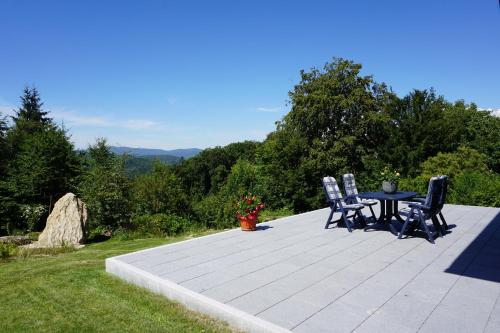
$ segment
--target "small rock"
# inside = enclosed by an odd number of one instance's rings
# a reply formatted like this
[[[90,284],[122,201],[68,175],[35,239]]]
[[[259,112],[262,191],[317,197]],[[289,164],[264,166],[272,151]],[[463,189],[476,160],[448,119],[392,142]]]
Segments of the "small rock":
[[[0,243],[9,244],[13,244],[18,246],[25,245],[31,243],[31,239],[27,236],[2,236],[4,237],[0,237]]]

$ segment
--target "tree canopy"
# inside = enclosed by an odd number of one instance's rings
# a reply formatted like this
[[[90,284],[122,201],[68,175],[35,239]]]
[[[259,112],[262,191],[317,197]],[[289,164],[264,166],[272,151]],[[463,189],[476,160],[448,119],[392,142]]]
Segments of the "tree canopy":
[[[32,218],[26,220],[24,212],[31,212],[41,205],[49,212],[51,204],[67,191],[76,191],[84,200],[89,208],[90,224],[95,232],[132,230],[170,235],[195,228],[228,228],[236,223],[235,204],[242,192],[251,191],[260,195],[269,210],[297,213],[325,206],[320,179],[328,175],[341,179],[343,173],[355,173],[359,190],[378,190],[380,186],[380,171],[389,166],[401,173],[400,188],[424,193],[430,176],[446,173],[450,178],[449,202],[482,205],[500,206],[500,118],[461,100],[451,102],[432,89],[416,89],[401,97],[396,95],[387,84],[375,81],[372,75],[363,75],[361,64],[340,58],[335,58],[323,67],[300,71],[300,80],[289,92],[290,110],[263,142],[247,141],[206,149],[196,156],[171,165],[157,161],[145,168],[136,168],[133,174],[127,175],[124,168],[125,158],[114,155],[104,139],[99,139],[84,152],[76,152],[65,129],[51,121],[36,88],[26,88],[11,124],[0,116],[0,234],[36,229]]]

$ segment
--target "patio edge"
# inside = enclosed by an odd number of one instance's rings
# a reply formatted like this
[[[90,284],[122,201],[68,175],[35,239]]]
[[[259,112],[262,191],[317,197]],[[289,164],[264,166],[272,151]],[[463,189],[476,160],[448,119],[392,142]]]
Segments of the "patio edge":
[[[159,277],[112,257],[105,260],[106,272],[114,275],[126,281],[167,297],[182,304],[192,310],[203,313],[227,322],[233,327],[247,332],[258,333],[283,333],[291,331],[237,309],[233,307],[217,301],[195,292],[168,280]]]

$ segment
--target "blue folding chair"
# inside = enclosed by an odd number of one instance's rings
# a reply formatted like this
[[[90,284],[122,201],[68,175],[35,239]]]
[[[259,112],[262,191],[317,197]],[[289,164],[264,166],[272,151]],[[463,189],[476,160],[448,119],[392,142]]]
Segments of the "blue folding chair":
[[[442,210],[446,201],[447,190],[448,186],[448,175],[442,175],[437,178],[442,181],[442,185],[439,200],[439,207],[436,214],[433,218],[433,223],[440,226],[442,233],[444,233],[444,230],[448,230],[449,228],[445,219],[442,213]],[[426,196],[418,196],[411,199],[413,201],[421,203],[424,203],[426,199]],[[437,217],[438,215],[441,221],[441,225]]]
[[[371,199],[362,199],[358,197],[358,192],[353,174],[349,173],[343,175],[343,180],[344,188],[346,195],[345,201],[350,204],[355,203],[359,204],[363,204],[365,207],[369,207],[372,216],[375,221],[376,219],[372,206],[378,204],[377,200]]]
[[[409,227],[419,227],[426,233],[428,240],[432,243],[434,243],[434,239],[436,235],[441,233],[439,223],[436,225],[435,220],[440,208],[440,203],[443,186],[443,180],[437,177],[432,177],[429,182],[427,195],[424,202],[407,202],[408,207],[400,210],[399,214],[407,217],[398,236],[400,240]],[[426,222],[427,220],[431,220],[435,227],[436,231],[431,232]]]
[[[327,221],[325,225],[326,230],[330,224],[337,223],[337,226],[340,221],[344,222],[349,232],[352,232],[354,225],[354,220],[352,224],[349,220],[349,218],[355,219],[357,217],[361,220],[364,225],[366,225],[366,221],[364,216],[361,211],[365,205],[356,203],[351,204],[347,204],[344,200],[341,192],[336,181],[334,177],[324,177],[322,180],[323,187],[328,204],[330,205],[331,211]],[[342,217],[340,220],[332,221],[333,214],[338,210],[341,213]],[[354,214],[349,216],[348,213],[350,211],[354,211]]]

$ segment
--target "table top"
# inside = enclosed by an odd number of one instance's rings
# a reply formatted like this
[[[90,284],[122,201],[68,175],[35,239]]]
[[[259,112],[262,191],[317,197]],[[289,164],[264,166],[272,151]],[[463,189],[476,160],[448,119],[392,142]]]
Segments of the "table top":
[[[363,192],[358,195],[360,198],[369,199],[388,200],[392,200],[397,201],[402,200],[409,199],[417,195],[417,193],[416,192],[404,191],[398,191],[394,193],[387,193],[380,191],[382,192]]]

